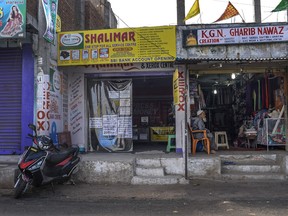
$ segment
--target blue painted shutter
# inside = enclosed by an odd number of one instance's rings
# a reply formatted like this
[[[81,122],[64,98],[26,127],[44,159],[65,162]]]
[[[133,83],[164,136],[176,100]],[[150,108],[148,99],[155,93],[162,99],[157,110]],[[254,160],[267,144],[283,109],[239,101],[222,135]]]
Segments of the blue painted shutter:
[[[21,108],[22,75],[22,51],[19,49],[13,48],[5,49],[0,49],[0,154],[14,154],[20,151],[21,147]]]

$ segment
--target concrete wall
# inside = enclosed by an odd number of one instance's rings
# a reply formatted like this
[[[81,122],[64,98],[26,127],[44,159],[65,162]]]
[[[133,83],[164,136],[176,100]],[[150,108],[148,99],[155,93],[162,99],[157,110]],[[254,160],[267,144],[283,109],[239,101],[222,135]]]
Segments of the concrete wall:
[[[219,157],[195,158],[194,159],[193,157],[188,159],[188,176],[193,178],[194,177],[211,177],[216,178],[220,177],[221,173],[221,162]]]
[[[132,178],[134,174],[134,163],[131,159],[131,161],[99,161],[82,161],[79,167],[79,171],[76,175],[74,180],[87,183],[109,183],[113,184],[117,183],[126,184],[130,184]]]
[[[96,158],[92,160],[85,158],[80,162],[79,171],[76,175],[75,178],[76,181],[88,183],[111,184],[119,183],[122,184],[130,184],[135,171],[134,168],[136,164],[136,158],[125,159],[115,160],[104,160],[100,157],[98,161]],[[191,178],[195,177],[216,178],[220,177],[221,169],[221,165],[220,158],[216,157],[210,158],[192,158],[194,157],[188,159],[188,177]],[[166,175],[185,175],[184,158],[159,158],[160,163],[162,167],[164,167]]]
[[[283,168],[285,175],[286,173],[286,179],[288,179],[288,156],[286,155],[285,155],[282,160],[282,170]]]

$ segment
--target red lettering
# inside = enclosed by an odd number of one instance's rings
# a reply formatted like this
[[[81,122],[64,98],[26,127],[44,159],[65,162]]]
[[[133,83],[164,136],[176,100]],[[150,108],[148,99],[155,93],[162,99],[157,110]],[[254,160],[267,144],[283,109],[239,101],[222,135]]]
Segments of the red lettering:
[[[41,121],[37,121],[38,129],[39,130],[45,130],[43,125],[44,125],[45,122],[43,121],[39,122]]]
[[[178,78],[183,78],[184,80],[184,72],[178,72]]]
[[[185,107],[183,106],[186,104],[178,104],[178,108],[177,111],[185,111]]]
[[[131,31],[127,32],[116,32],[108,33],[90,34],[86,34],[85,37],[85,42],[88,43],[96,43],[111,42],[115,42],[136,41],[135,36],[136,35],[135,32]]]
[[[37,118],[40,119],[44,119],[45,117],[45,112],[41,110],[42,111],[38,111],[37,114]]]
[[[216,29],[218,30],[214,29],[210,29],[212,30],[202,30],[201,32],[202,38],[220,37],[224,37],[223,30],[224,29]]]

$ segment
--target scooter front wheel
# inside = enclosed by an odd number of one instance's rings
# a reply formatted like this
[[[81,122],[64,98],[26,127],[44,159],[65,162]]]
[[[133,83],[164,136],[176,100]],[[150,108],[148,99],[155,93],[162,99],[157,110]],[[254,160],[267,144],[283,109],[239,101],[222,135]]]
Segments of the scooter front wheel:
[[[14,187],[14,198],[16,199],[20,198],[22,194],[23,194],[25,190],[28,185],[28,182],[23,179],[22,175],[20,176],[19,177]]]

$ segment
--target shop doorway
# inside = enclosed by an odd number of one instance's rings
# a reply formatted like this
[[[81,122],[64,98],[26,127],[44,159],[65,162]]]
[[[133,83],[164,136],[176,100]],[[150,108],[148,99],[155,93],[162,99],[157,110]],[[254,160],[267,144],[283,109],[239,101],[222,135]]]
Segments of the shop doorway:
[[[133,134],[134,152],[157,151],[164,152],[166,149],[169,134],[175,134],[175,115],[173,105],[172,76],[173,75],[168,75],[164,76],[153,76],[145,77],[147,76],[133,78]]]
[[[195,74],[190,75],[190,79],[189,83],[190,99],[191,116],[194,117],[198,109],[202,109],[206,112],[207,120],[206,127],[211,131],[223,131],[227,132],[229,142],[230,150],[252,150],[285,149],[285,140],[284,115],[281,111],[284,103],[283,78],[280,73],[238,73],[234,78],[231,73],[219,73],[217,74],[207,74],[203,75]]]
[[[88,129],[89,148],[94,151],[115,152],[143,152],[156,151],[165,152],[168,140],[168,135],[175,134],[175,115],[173,107],[172,74],[167,75],[150,76],[119,77],[107,78],[87,79],[87,101],[89,120],[89,131]]]

